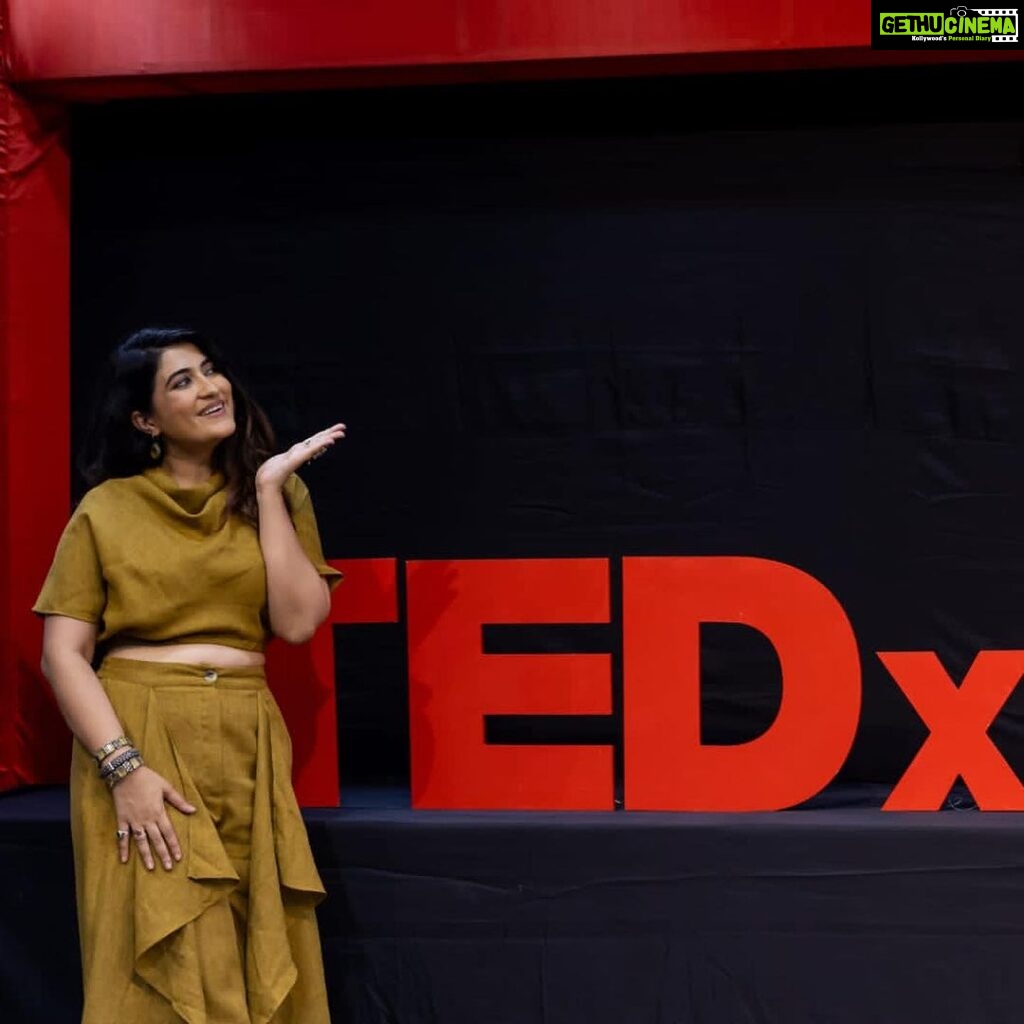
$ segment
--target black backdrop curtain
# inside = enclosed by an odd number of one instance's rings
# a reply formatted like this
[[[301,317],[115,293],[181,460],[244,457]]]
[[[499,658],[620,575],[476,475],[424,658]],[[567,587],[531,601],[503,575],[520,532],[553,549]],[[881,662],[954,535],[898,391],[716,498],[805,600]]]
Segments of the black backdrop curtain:
[[[973,67],[349,92],[115,103],[76,111],[74,143],[73,320],[74,421],[80,433],[101,355],[126,331],[147,323],[198,324],[233,352],[286,443],[342,417],[351,438],[308,472],[329,557],[486,557],[744,553],[791,562],[824,582],[846,608],[862,648],[865,702],[860,731],[842,780],[887,782],[901,775],[926,731],[872,651],[934,649],[958,678],[980,648],[1024,648],[1024,538],[1020,296],[1024,270],[1024,154],[1015,67]],[[401,625],[338,627],[339,717],[344,782],[404,781],[408,772],[405,644]],[[778,668],[770,645],[755,632],[720,625],[704,631],[705,739],[733,743],[764,730],[778,705]],[[1017,771],[1024,772],[1024,702],[1013,697],[992,732]]]

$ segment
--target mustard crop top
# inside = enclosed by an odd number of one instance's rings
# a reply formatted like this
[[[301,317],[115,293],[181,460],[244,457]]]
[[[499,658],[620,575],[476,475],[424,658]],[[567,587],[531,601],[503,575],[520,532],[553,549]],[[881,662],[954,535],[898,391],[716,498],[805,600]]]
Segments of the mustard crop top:
[[[201,486],[182,487],[160,466],[131,477],[110,479],[89,491],[78,505],[59,542],[54,559],[33,610],[40,615],[59,614],[98,625],[98,645],[114,640],[150,643],[211,643],[249,650],[262,650],[270,636],[265,567],[256,529],[236,515],[223,519],[227,493],[224,475],[217,473]],[[325,562],[308,488],[293,474],[282,490],[300,543],[314,567],[333,589],[343,575]]]

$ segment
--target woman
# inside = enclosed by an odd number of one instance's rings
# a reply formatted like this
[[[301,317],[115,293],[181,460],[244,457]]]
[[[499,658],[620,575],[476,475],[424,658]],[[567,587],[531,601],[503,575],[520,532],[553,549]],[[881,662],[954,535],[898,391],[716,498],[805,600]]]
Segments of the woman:
[[[340,423],[276,455],[269,422],[202,337],[188,330],[145,329],[132,335],[113,354],[113,377],[97,408],[84,475],[91,488],[73,512],[34,610],[45,617],[42,666],[75,738],[71,778],[72,829],[85,993],[83,1024],[253,1024],[327,1024],[329,1019],[314,906],[324,895],[290,783],[290,741],[264,678],[264,645],[272,633],[294,644],[308,640],[329,612],[329,590],[341,576],[325,563],[308,492],[294,472],[345,435]]]

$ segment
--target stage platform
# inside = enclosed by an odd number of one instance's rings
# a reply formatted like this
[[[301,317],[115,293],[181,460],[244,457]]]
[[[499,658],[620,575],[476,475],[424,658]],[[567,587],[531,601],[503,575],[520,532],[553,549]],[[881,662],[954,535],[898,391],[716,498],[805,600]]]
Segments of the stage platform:
[[[891,814],[838,799],[814,808],[770,814],[548,813],[413,812],[393,790],[350,792],[348,808],[306,812],[312,844],[330,895],[319,912],[335,1022],[350,1024],[867,1024],[1019,1024],[1024,1001],[1024,815],[952,810],[930,814]],[[80,998],[66,791],[46,789],[0,797],[0,866],[5,882],[0,914],[0,1023],[5,1024],[77,1024]]]

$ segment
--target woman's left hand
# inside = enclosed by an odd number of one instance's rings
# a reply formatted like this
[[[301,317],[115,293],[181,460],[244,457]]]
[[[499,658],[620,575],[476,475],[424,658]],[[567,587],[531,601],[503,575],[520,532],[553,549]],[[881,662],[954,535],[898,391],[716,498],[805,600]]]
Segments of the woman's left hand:
[[[273,487],[280,489],[289,476],[305,463],[321,455],[338,440],[345,436],[346,424],[338,423],[299,442],[286,451],[272,457],[263,463],[256,472],[255,482],[258,490]]]

